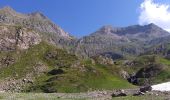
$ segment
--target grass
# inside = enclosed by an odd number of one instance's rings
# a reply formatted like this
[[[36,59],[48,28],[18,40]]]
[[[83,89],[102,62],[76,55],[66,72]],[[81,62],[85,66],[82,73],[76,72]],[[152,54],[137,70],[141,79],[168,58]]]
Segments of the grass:
[[[89,69],[85,72],[81,72],[80,70],[76,69],[70,69],[66,71],[68,72],[62,75],[57,75],[58,79],[55,80],[47,83],[46,82],[47,79],[45,79],[50,77],[46,75],[47,76],[39,77],[38,79],[36,88],[49,87],[57,89],[58,92],[64,92],[68,93],[73,92],[82,92],[90,90],[100,90],[113,89],[128,88],[132,88],[136,87],[132,85],[125,80],[121,79],[121,78],[114,75],[110,73],[102,67],[107,67],[105,66],[101,66],[97,65],[90,66],[88,65],[86,69]],[[54,77],[56,76],[51,76]]]
[[[159,69],[160,72],[156,72],[158,73],[153,76],[146,79],[147,78],[144,78],[140,77],[139,80],[139,85],[145,84],[143,83],[148,80],[149,80],[150,84],[156,84],[164,82],[170,81],[170,60],[166,59],[161,56],[155,55],[141,55],[143,56],[139,56],[137,57],[133,60],[130,62],[135,62],[134,64],[127,66],[122,65],[121,64],[120,62],[120,66],[122,66],[123,69],[129,73],[133,73],[132,74],[140,71],[141,69],[146,68],[151,68],[153,64],[155,67],[161,67],[160,71]],[[124,62],[122,61],[121,61],[122,63]],[[156,64],[157,66],[155,66]]]
[[[165,82],[169,81],[170,79],[170,61],[166,59],[162,58],[160,58],[159,61],[160,63],[166,65],[166,66],[164,70],[165,71],[163,71],[158,75],[156,81],[155,79],[156,83],[160,83],[164,81]]]
[[[117,76],[112,74],[111,71],[109,74],[109,69],[108,71],[107,66],[97,64],[99,65],[95,66],[96,70],[99,72],[99,76],[91,75],[87,75],[85,76],[90,76],[84,79],[88,79],[86,83],[92,87],[98,88],[102,89],[102,88],[106,89],[110,89],[114,88],[115,89],[126,88],[130,88],[134,87],[134,86],[130,84],[125,80],[124,80]],[[114,71],[113,69],[112,71]],[[91,80],[93,81],[90,81]]]
[[[160,60],[161,63],[166,65],[170,66],[170,61],[166,59],[162,58]]]
[[[29,50],[10,52],[2,52],[0,53],[0,57],[4,57],[8,55],[15,59],[15,63],[7,67],[5,67],[1,68],[0,73],[0,79],[3,80],[3,79],[8,77],[12,77],[16,79],[24,78],[27,74],[32,73],[35,79],[34,84],[27,87],[26,86],[24,91],[29,92],[64,92],[68,93],[73,92],[84,92],[90,90],[98,90],[127,88],[131,88],[135,87],[119,76],[120,75],[113,74],[113,72],[117,72],[120,70],[117,70],[115,66],[109,66],[97,64],[91,64],[93,63],[89,60],[79,60],[75,55],[67,53],[65,50],[58,49],[58,48],[52,45],[50,45],[44,42],[43,42],[39,44],[28,49]],[[46,68],[45,72],[38,75],[37,74],[39,70],[39,69],[35,70],[35,68],[38,64],[42,64],[46,66]],[[48,72],[53,69],[61,69],[65,72],[63,74],[49,75]],[[72,67],[72,65],[75,65],[75,67]],[[76,65],[77,62],[80,64]]]
[[[0,75],[1,79],[3,78],[16,76],[16,78],[19,78],[24,77],[24,76],[32,71],[33,71],[33,67],[37,65],[36,64],[43,62],[42,60],[44,52],[48,49],[50,49],[50,46],[49,45],[45,45],[45,43],[42,43],[36,46],[34,46],[29,49],[25,51],[21,51],[11,52],[13,56],[15,54],[17,54],[13,57],[16,58],[18,58],[16,62],[8,67],[6,67],[0,70]],[[11,54],[8,53],[8,55],[11,55]]]
[[[156,58],[153,59],[152,57],[151,60],[148,61],[151,61],[156,64],[160,64],[161,67],[162,65],[162,71],[160,71],[160,73],[156,76],[151,78],[152,83],[155,84],[156,84],[169,81],[170,79],[170,61],[160,56],[159,57],[157,56],[153,56]]]

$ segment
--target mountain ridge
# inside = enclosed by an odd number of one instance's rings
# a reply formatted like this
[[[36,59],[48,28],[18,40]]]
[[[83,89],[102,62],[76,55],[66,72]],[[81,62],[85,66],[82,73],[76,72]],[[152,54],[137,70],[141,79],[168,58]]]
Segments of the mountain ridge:
[[[94,32],[88,36],[85,36],[79,39],[74,38],[58,26],[52,22],[40,12],[36,12],[28,14],[21,14],[8,7],[0,10],[0,90],[10,92],[8,91],[17,92],[44,92],[48,93],[61,92],[82,92],[92,90],[108,89],[133,88],[137,85],[145,85],[147,80],[149,80],[148,84],[152,84],[162,82],[169,79],[170,68],[168,67],[170,64],[169,60],[170,56],[170,37],[169,32],[166,31],[154,24],[150,24],[142,26],[138,25],[134,25],[125,27],[120,27],[105,26]],[[142,74],[143,73],[147,74],[147,78]]]
[[[135,25],[124,27],[113,27],[109,25],[110,26],[104,26],[100,28],[95,32],[91,34],[88,36],[82,37],[79,41],[78,46],[76,50],[78,51],[75,51],[81,54],[81,52],[84,51],[82,54],[86,54],[90,56],[90,55],[95,56],[93,55],[100,53],[98,54],[110,52],[116,53],[122,55],[127,54],[134,55],[138,55],[143,52],[145,52],[145,49],[146,43],[148,47],[153,46],[155,42],[162,40],[162,42],[164,41],[163,38],[165,38],[168,36],[170,36],[170,33],[164,30],[156,25],[152,23],[151,24],[145,25]],[[154,42],[150,42],[152,41],[156,41]]]
[[[132,25],[124,27],[113,27],[110,25],[106,25],[100,28],[95,32],[90,35],[94,35],[94,33],[99,33],[97,32],[101,33],[100,32],[104,34],[104,33],[111,34],[116,34],[122,36],[120,35],[133,34],[137,34],[139,32],[144,33],[145,31],[149,31],[148,32],[153,30],[154,32],[154,30],[161,31],[159,30],[164,30],[164,32],[163,33],[167,35],[167,34],[170,35],[170,33],[167,31],[166,31],[155,24],[153,23],[149,23],[151,24],[143,25]],[[129,33],[131,32],[127,32],[127,30],[131,30],[133,32]],[[122,31],[124,32],[121,32]]]
[[[67,45],[72,45],[75,44],[71,42],[75,41],[75,37],[71,36],[68,32],[65,32],[62,28],[55,24],[53,22],[40,12],[35,12],[27,14],[24,14],[16,12],[15,10],[8,6],[1,9],[0,10],[0,24],[3,25],[8,25],[20,27],[35,31],[39,34],[42,39],[43,40],[55,45],[56,45],[61,48],[64,48],[69,49],[69,46]]]
[[[39,30],[41,32],[46,32],[59,34],[59,36],[68,37],[70,37],[68,33],[63,31],[60,27],[51,22],[48,18],[41,13],[39,12],[35,12],[27,14],[22,14],[17,12],[11,8],[9,7],[5,7],[0,10],[1,16],[0,20],[1,19],[0,23],[15,24],[19,24],[27,27],[32,28],[36,30]],[[60,32],[56,30],[59,29],[60,31]],[[35,26],[36,24],[37,26],[37,27]],[[51,31],[50,29],[51,27]],[[35,20],[37,21],[34,21]],[[48,25],[50,26],[47,26]]]
[[[91,33],[89,36],[85,36],[79,39],[77,39],[66,32],[58,26],[53,23],[45,16],[40,12],[35,12],[27,14],[22,14],[17,12],[11,8],[9,7],[5,7],[0,10],[0,23],[3,24],[16,25],[35,30],[39,32],[43,38],[43,40],[45,40],[50,43],[54,44],[62,48],[66,48],[70,52],[77,54],[75,55],[92,56],[104,53],[111,52],[122,55],[130,54],[131,55],[139,55],[142,51],[143,53],[145,49],[144,45],[153,46],[153,44],[157,41],[165,41],[161,38],[167,37],[166,36],[170,35],[170,33],[164,30],[158,26],[152,23],[147,25],[133,25],[125,27],[113,27],[110,25],[104,26],[100,28],[95,32]]]

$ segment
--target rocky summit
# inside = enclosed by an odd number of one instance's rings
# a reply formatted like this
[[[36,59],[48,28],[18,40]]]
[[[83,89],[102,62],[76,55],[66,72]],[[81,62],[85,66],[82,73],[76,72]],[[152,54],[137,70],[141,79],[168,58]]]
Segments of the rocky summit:
[[[141,86],[148,86],[168,81],[170,80],[170,33],[164,30],[158,26],[152,23],[147,25],[134,25],[126,27],[120,27],[104,26],[95,32],[91,33],[89,36],[85,36],[79,39],[72,36],[57,25],[50,21],[46,16],[39,12],[24,14],[17,12],[9,7],[0,8],[0,90],[7,92],[37,92],[54,93],[61,92],[70,93],[77,92],[98,91],[96,90],[105,91],[105,90],[130,89],[138,88]],[[142,95],[144,94],[138,91],[135,95]],[[125,95],[123,92],[118,94]]]
[[[115,28],[111,26],[105,26],[101,28],[97,31],[88,36],[86,36],[80,39],[77,44],[76,51],[77,52],[81,54],[85,54],[89,56],[93,56],[97,54],[103,54],[111,52],[114,54],[117,54],[125,56],[130,55],[138,55],[145,52],[148,47],[151,47],[157,43],[154,42],[159,41],[163,42],[162,43],[168,39],[166,39],[165,38],[170,35],[170,33],[164,30],[156,25],[152,23],[152,24],[141,26],[140,25],[136,25],[125,27],[117,27]]]
[[[9,7],[5,7],[0,10],[0,21],[1,25],[8,25],[19,26],[27,28],[38,32],[42,34],[40,35],[44,35],[44,39],[45,37],[47,41],[48,41],[55,44],[61,44],[63,45],[67,43],[62,43],[66,41],[68,42],[75,38],[69,35],[70,34],[66,32],[58,26],[53,23],[46,17],[41,13],[40,12],[36,12],[28,14],[22,14],[15,11],[11,8]]]

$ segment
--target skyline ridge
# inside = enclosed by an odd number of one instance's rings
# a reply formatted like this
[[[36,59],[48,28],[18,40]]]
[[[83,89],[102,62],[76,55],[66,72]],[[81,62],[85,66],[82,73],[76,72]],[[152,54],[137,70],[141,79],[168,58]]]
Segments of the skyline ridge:
[[[21,13],[12,8],[13,7],[7,6],[3,6],[5,7],[0,8],[0,11],[4,10],[5,11],[11,11],[13,13],[24,15],[35,15],[36,17],[37,14],[41,16],[39,17],[43,17],[43,18],[51,21],[56,25],[60,27],[57,23],[55,23],[51,20],[47,17],[49,16],[44,15],[43,12],[37,11],[35,11],[27,13]],[[100,29],[105,27],[108,28],[106,27],[115,28],[126,28],[136,26],[140,26],[140,27],[152,25],[152,26],[156,26],[160,28],[162,27],[160,27],[154,23],[148,23],[150,24],[142,25],[138,24],[125,26],[126,27],[118,27],[111,25],[103,25],[103,26],[98,28],[97,30],[101,30]],[[84,36],[80,37],[77,37],[73,35],[71,34],[73,33],[68,32],[69,34],[70,35],[76,38],[81,38]],[[96,31],[91,32],[84,35],[87,36],[94,33]],[[62,26],[61,28],[63,29]]]

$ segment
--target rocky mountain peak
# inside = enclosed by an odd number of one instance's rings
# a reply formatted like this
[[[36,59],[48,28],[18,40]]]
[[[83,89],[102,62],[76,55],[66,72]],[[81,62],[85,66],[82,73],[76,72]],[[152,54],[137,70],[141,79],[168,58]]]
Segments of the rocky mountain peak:
[[[127,36],[127,35],[131,37],[132,35],[136,37],[135,38],[137,37],[135,36],[144,38],[148,36],[152,38],[153,37],[160,37],[165,36],[170,34],[170,33],[164,30],[158,26],[153,23],[146,25],[133,25],[125,27],[117,28],[110,28],[112,27],[108,28],[102,28],[106,30],[101,32],[106,33],[112,33],[116,34],[120,36]],[[99,29],[100,31],[102,30],[100,29]]]
[[[103,35],[108,35],[106,34],[110,35],[108,34],[112,35],[120,29],[121,28],[115,27],[110,26],[112,25],[108,25],[101,27],[99,30],[92,34],[93,35],[98,35],[96,34],[100,35],[98,34]]]
[[[156,27],[156,28],[160,27],[153,23],[149,23],[151,24],[146,25],[150,27]]]
[[[101,30],[112,30],[114,28],[110,25],[108,25],[101,27],[100,31]]]
[[[11,7],[7,6],[6,6],[1,9],[2,11],[11,12],[15,12]]]
[[[47,19],[47,17],[40,12],[36,11],[38,12],[34,12],[27,15],[29,16],[34,17],[36,17],[40,19]]]
[[[156,31],[164,30],[162,28],[153,23],[143,26],[147,29],[152,30],[158,30]]]
[[[25,15],[23,14],[21,14],[15,11],[15,10],[8,6],[5,7],[4,6],[1,10],[0,8],[0,16],[6,17],[4,16],[8,17],[6,16],[11,17],[25,17]]]
[[[45,16],[40,12],[35,12],[28,14],[22,14],[17,12],[10,7],[6,6],[8,7],[5,7],[1,9],[0,10],[0,22],[1,24],[16,25],[20,25],[24,27],[39,31],[40,32],[51,34],[57,38],[58,37],[67,38],[65,39],[70,39],[71,37],[70,35],[58,26],[52,22]]]
[[[115,34],[120,35],[120,36],[129,34],[133,35],[141,33],[146,34],[152,34],[161,33],[165,35],[169,33],[153,23],[150,24],[146,25],[133,25],[125,27],[113,27],[110,25],[104,26],[94,33],[91,35],[102,34],[104,35],[109,34],[113,34],[111,35]]]
[[[108,26],[104,26],[100,29],[98,30],[104,34],[110,34],[112,31],[113,27],[110,25],[106,25]]]
[[[66,32],[60,27],[51,21],[45,16],[42,13],[38,12],[34,12],[29,14],[25,14],[19,13],[14,10],[8,6],[1,9],[0,10],[0,23],[3,27],[3,25],[14,26],[18,26],[35,31],[39,33],[42,38],[43,36],[44,40],[50,43],[55,44],[61,47],[63,47],[71,42],[74,38],[75,37],[70,36],[69,33]]]

